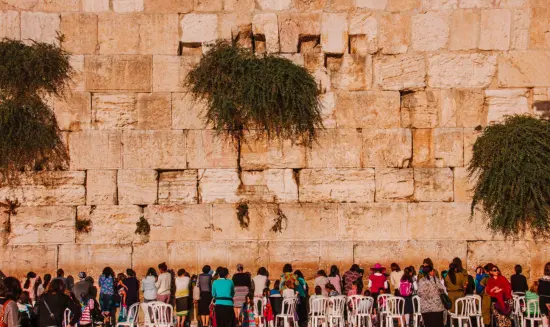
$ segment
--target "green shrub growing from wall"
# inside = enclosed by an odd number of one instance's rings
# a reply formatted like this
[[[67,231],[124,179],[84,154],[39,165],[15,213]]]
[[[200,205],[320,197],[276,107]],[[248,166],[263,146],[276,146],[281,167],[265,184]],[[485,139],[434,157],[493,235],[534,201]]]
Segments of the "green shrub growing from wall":
[[[68,157],[53,110],[44,101],[44,96],[49,93],[55,96],[60,96],[64,87],[68,84],[72,71],[69,61],[69,54],[58,45],[34,42],[27,44],[20,41],[4,39],[0,44],[0,168],[3,182],[16,182],[17,171],[39,169],[47,162],[55,167],[66,163]]]
[[[476,206],[480,205],[489,221],[488,225],[493,231],[501,233],[506,236],[514,236],[522,233],[529,229],[536,237],[550,231],[550,219],[549,215],[550,201],[550,122],[530,116],[512,116],[506,118],[503,123],[491,125],[485,128],[482,135],[476,141],[473,148],[473,156],[468,168],[471,178],[477,179],[474,190],[472,205],[472,215]]]

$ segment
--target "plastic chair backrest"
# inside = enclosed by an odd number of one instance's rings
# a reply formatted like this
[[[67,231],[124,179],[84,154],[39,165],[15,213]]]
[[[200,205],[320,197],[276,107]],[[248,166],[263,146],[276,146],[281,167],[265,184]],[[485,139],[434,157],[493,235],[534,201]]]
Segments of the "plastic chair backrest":
[[[330,297],[329,299],[330,303],[329,308],[329,315],[336,316],[342,316],[343,318],[346,301],[346,296],[340,295],[342,296],[338,296]]]
[[[523,311],[526,307],[525,297],[523,296],[514,296],[513,301],[514,299],[514,314],[520,317],[524,316],[523,315]]]
[[[69,326],[69,325],[71,318],[72,314],[71,310],[67,308],[64,312],[64,326]]]
[[[359,298],[357,303],[356,312],[357,315],[368,315],[372,314],[374,299],[371,297],[362,296],[364,297]]]
[[[470,316],[470,307],[472,306],[472,302],[471,299],[473,298],[466,297],[462,297],[455,300],[454,311],[454,315],[462,317],[466,317]]]
[[[173,308],[171,305],[164,303],[158,303],[153,306],[154,314],[153,316],[155,325],[160,326],[167,326],[173,324]]]
[[[391,294],[379,294],[377,298],[377,302],[380,314],[381,313],[385,313],[388,311],[386,303],[388,298],[395,297]]]
[[[420,314],[421,312],[420,302],[420,298],[418,295],[414,295],[412,298],[413,310],[413,314]]]
[[[404,311],[405,299],[401,297],[393,296],[392,297],[388,297],[386,300],[386,309],[388,314],[393,315],[404,315]]]
[[[469,296],[465,296],[470,299],[469,306],[469,315],[472,316],[481,316],[482,314],[482,300],[481,296],[477,295],[467,295]]]
[[[310,312],[312,316],[326,316],[328,307],[329,299],[328,297],[316,297],[310,300]]]
[[[138,319],[139,303],[134,303],[129,307],[127,317],[127,322],[132,324],[136,322],[137,322]]]
[[[294,316],[296,309],[297,299],[295,298],[287,298],[283,300],[282,304],[282,308],[281,315],[286,316]]]
[[[145,324],[149,324],[153,323],[153,318],[155,313],[154,311],[154,307],[157,302],[144,302],[140,304],[141,308],[144,313],[144,322]]]
[[[528,300],[527,303],[525,313],[525,318],[530,319],[540,319],[541,317],[541,313],[539,307],[539,300]]]

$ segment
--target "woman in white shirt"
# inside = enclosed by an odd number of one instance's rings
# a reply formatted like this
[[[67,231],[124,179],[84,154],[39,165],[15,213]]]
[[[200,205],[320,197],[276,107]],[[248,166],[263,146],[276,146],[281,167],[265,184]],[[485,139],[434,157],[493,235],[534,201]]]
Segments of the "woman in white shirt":
[[[397,263],[392,263],[391,266],[391,272],[389,276],[390,284],[390,289],[394,294],[396,296],[400,296],[399,289],[401,280],[404,274],[404,272],[402,271]]]
[[[185,269],[179,269],[177,273],[178,277],[175,278],[176,291],[175,295],[176,301],[176,313],[178,321],[177,326],[179,327],[183,327],[187,318],[189,310],[189,299],[190,279],[189,274],[186,273]]]
[[[320,286],[322,290],[322,295],[324,296],[328,296],[328,294],[326,290],[326,285],[330,283],[330,282],[325,271],[323,270],[319,270],[317,273],[317,275],[314,282],[314,287]]]
[[[142,293],[143,291],[144,302],[149,302],[156,301],[157,299],[157,289],[156,284],[157,274],[154,268],[150,267],[147,271],[146,277],[142,280],[141,287]]]
[[[256,276],[252,280],[252,287],[254,291],[254,304],[255,316],[258,316],[260,312],[262,312],[263,307],[263,303],[262,299],[263,299],[264,290],[269,287],[269,282],[268,278],[269,274],[265,267],[259,268]]]

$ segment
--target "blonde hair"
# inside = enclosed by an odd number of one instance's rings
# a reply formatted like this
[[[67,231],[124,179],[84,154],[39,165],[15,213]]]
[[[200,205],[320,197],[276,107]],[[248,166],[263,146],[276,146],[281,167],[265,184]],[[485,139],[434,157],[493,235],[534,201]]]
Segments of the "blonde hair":
[[[529,289],[529,291],[533,293],[537,293],[538,295],[538,290],[539,282],[540,281],[537,280],[533,281]]]

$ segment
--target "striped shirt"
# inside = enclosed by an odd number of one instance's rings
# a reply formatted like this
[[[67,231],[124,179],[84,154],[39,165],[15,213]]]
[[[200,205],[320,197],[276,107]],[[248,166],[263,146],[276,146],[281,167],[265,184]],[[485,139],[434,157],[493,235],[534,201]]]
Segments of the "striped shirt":
[[[89,299],[87,305],[82,307],[82,313],[80,321],[80,325],[84,325],[91,324],[92,322],[91,312],[94,308],[94,301],[93,299]]]

